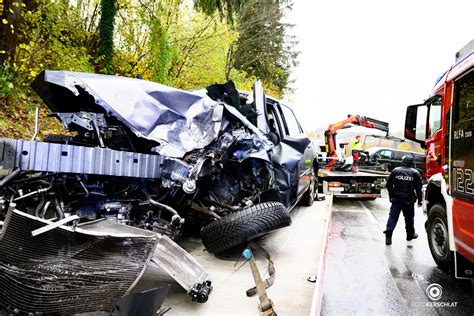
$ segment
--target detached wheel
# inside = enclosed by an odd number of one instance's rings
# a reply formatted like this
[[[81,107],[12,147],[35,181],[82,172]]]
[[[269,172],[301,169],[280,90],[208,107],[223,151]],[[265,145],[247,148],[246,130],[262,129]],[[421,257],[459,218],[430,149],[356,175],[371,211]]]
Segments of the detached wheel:
[[[244,243],[255,238],[277,229],[291,225],[291,218],[283,204],[275,202],[264,202],[266,203],[257,204],[234,213],[213,222],[203,227],[200,234],[203,243],[208,252],[215,254]]]
[[[427,235],[431,253],[435,261],[439,268],[448,273],[453,273],[453,252],[449,248],[449,239],[446,210],[441,204],[435,204],[430,208],[427,224]]]
[[[315,176],[313,175],[311,175],[310,185],[309,186],[307,190],[304,194],[301,200],[300,204],[304,206],[311,206],[317,196],[316,190],[317,186],[317,180]]]

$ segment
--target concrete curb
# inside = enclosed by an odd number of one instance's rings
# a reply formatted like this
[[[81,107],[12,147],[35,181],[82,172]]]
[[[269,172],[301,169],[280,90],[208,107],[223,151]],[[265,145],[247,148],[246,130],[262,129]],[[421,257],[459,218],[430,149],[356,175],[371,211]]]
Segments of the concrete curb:
[[[310,315],[321,315],[321,308],[323,292],[323,285],[325,269],[328,240],[330,221],[331,223],[333,200],[333,195],[326,195],[326,198],[331,198],[328,206],[330,210],[329,211],[327,222],[325,226],[323,242],[322,253],[319,260],[316,283],[312,301]]]

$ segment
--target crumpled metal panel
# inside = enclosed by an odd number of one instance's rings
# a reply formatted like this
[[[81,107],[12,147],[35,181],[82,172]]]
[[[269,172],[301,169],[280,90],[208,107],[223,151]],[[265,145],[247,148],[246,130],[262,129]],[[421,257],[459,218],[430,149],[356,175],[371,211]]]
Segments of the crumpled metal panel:
[[[206,95],[204,91],[197,91],[191,92],[177,89],[156,83],[132,78],[65,71],[44,71],[32,82],[32,87],[54,112],[73,112],[83,110],[88,107],[92,109],[98,106],[104,109],[109,116],[115,117],[133,131],[137,136],[158,142],[162,145],[157,149],[160,154],[172,157],[181,157],[187,152],[205,147],[216,138],[220,129],[223,113],[223,106]]]
[[[128,234],[112,234],[88,232],[79,228],[75,230],[62,226],[32,238],[31,232],[51,223],[17,210],[11,210],[8,214],[0,239],[0,312],[59,314],[65,315],[93,311],[112,311],[117,301],[131,289],[136,281],[142,274],[155,249],[157,241],[155,236]]]
[[[171,276],[188,292],[189,292],[198,284],[205,282],[209,280],[209,276],[202,266],[197,262],[195,258],[188,253],[182,248],[165,235],[161,235],[158,241],[157,249],[152,259],[156,263],[167,273]]]
[[[190,254],[168,237],[165,235],[157,234],[153,232],[126,225],[118,224],[112,221],[103,220],[89,223],[80,228],[90,231],[101,231],[113,234],[123,233],[144,234],[148,236],[155,236],[157,239],[157,245],[151,260],[172,277],[188,292],[198,284],[205,282],[209,280],[209,275],[199,263]]]

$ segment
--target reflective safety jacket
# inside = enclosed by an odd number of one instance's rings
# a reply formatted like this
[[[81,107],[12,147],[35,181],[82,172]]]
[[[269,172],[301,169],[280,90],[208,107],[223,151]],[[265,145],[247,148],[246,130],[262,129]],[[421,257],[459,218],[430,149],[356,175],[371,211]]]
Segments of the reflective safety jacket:
[[[362,146],[361,142],[356,139],[354,141],[353,139],[351,146],[353,147],[350,149],[355,150],[362,150]]]

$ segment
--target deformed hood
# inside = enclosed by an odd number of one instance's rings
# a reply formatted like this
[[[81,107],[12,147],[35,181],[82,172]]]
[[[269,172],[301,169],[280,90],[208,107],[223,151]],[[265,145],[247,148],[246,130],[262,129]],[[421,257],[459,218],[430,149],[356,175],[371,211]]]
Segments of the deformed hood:
[[[137,136],[158,142],[162,145],[157,149],[160,154],[179,158],[189,151],[202,148],[210,144],[217,136],[221,126],[223,113],[223,105],[209,98],[204,91],[186,91],[147,81],[138,79],[114,76],[65,71],[44,71],[32,82],[32,87],[53,112],[73,112],[82,111],[105,112],[108,116],[115,117],[133,131]]]

